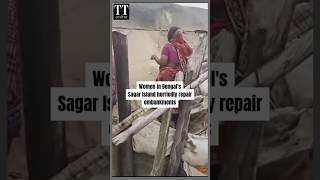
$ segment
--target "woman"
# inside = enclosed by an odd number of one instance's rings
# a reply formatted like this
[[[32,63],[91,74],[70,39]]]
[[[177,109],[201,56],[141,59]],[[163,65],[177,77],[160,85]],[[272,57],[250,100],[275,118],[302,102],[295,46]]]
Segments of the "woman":
[[[151,55],[151,60],[155,60],[160,66],[159,69],[159,73],[156,79],[158,81],[174,81],[175,79],[176,73],[180,71],[185,72],[187,71],[187,62],[193,51],[192,49],[184,39],[183,36],[183,32],[181,28],[174,26],[173,26],[169,29],[168,34],[168,41],[164,46],[162,50],[161,57],[159,58],[155,55]],[[179,109],[174,109],[172,113],[172,121],[176,124],[178,118],[178,114],[177,110]]]
[[[160,66],[159,69],[159,73],[156,79],[158,81],[173,81],[177,72],[181,71],[185,72],[187,69],[187,62],[192,53],[192,49],[184,39],[183,36],[183,31],[178,27],[174,26],[169,29],[168,34],[168,41],[164,46],[162,50],[161,57],[159,58],[155,55],[151,55],[151,60],[155,60]]]

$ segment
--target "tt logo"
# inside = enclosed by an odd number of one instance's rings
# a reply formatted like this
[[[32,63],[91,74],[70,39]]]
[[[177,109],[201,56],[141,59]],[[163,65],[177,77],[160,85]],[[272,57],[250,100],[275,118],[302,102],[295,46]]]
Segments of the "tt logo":
[[[113,4],[113,19],[116,20],[129,20],[129,4]]]

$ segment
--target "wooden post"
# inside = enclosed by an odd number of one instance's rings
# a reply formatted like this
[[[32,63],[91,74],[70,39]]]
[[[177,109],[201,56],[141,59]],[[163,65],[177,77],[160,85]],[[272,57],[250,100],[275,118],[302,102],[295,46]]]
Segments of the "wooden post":
[[[128,58],[128,54],[127,39],[126,35],[122,34],[119,32],[114,31],[112,34],[113,45],[115,62],[117,81],[118,108],[119,116],[119,121],[121,121],[127,117],[131,114],[131,110],[130,103],[125,98],[125,93],[126,89],[129,89],[129,79]],[[120,160],[119,164],[120,176],[133,176],[133,164],[132,166],[133,158],[133,154],[131,138],[130,136],[129,140],[122,144],[119,148],[119,160]]]
[[[169,109],[169,111],[162,115],[162,118],[160,127],[159,136],[156,153],[154,159],[153,166],[152,170],[150,174],[152,176],[161,176],[165,175],[163,174],[166,168],[165,165],[165,158],[167,146],[169,131],[169,127],[171,119],[171,112]]]
[[[174,140],[171,151],[169,163],[166,174],[168,176],[177,176],[178,171],[181,164],[182,155],[184,150],[184,146],[186,142],[187,138],[189,123],[190,119],[190,115],[192,103],[192,101],[180,101],[179,104],[179,115],[176,127],[176,131],[175,133]],[[192,77],[193,73],[192,71],[188,71],[185,76],[185,79],[184,84],[188,84],[192,81]]]
[[[3,1],[0,7],[1,8],[0,23],[3,28],[0,34],[0,82],[2,82],[2,86],[0,89],[0,125],[1,129],[0,134],[0,143],[1,141],[0,156],[1,160],[0,165],[0,179],[6,179],[8,178],[7,173],[7,139],[7,95],[8,91],[7,86],[8,79],[7,66],[8,62],[7,57],[7,39],[8,35],[7,31],[8,23],[8,1]]]
[[[166,169],[165,164],[165,158],[167,146],[168,137],[169,131],[169,127],[171,119],[171,110],[169,110],[168,113],[164,114],[162,118],[159,134],[158,142],[157,146],[157,150],[154,159],[153,168],[151,172],[151,176],[163,176],[165,172]],[[179,72],[176,74],[175,81],[183,81],[183,79],[184,77],[182,72]]]
[[[31,1],[19,1],[18,11],[20,23],[21,47],[21,57],[23,65],[24,103],[25,122],[28,166],[29,174],[29,179],[36,180],[41,180],[48,179],[65,167],[66,163],[65,135],[64,122],[52,122],[50,118],[50,88],[53,86],[62,86],[61,73],[61,56],[59,16],[59,6],[58,1],[29,0]]]

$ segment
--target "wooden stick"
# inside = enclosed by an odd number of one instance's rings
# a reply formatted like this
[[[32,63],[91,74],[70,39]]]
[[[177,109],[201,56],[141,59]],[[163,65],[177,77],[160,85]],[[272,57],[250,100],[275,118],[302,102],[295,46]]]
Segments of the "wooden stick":
[[[160,127],[158,142],[157,148],[153,164],[153,167],[151,172],[151,176],[160,176],[164,175],[164,170],[166,169],[165,164],[165,158],[167,146],[168,137],[169,131],[169,127],[171,119],[171,110],[169,110],[169,111],[162,119],[162,121]],[[181,72],[179,72],[176,74],[175,81],[183,81],[184,77],[183,73]]]
[[[138,118],[136,121],[138,122],[134,124],[129,128],[125,131],[124,131],[112,139],[113,143],[117,146],[122,143],[126,141],[130,136],[135,134],[154,120],[167,111],[168,111],[169,108],[158,108],[146,116]]]
[[[128,127],[137,119],[142,116],[144,116],[150,113],[153,109],[149,109],[139,108],[139,109],[135,111],[126,118],[117,124],[112,126],[112,137],[116,136],[118,134],[122,131],[126,129]]]
[[[168,176],[176,176],[178,173],[179,168],[181,165],[182,155],[184,152],[184,148],[187,138],[189,125],[191,108],[192,104],[192,101],[180,101],[179,108],[179,116],[176,127],[176,130],[172,147],[170,155],[169,163],[166,174]],[[192,71],[186,73],[185,84],[187,84],[191,82],[193,73]]]
[[[153,166],[152,170],[150,174],[152,176],[163,176],[166,168],[165,165],[165,158],[167,146],[169,131],[169,127],[171,119],[171,111],[169,110],[168,112],[163,115],[161,125],[160,124],[159,138],[156,153],[154,159]]]

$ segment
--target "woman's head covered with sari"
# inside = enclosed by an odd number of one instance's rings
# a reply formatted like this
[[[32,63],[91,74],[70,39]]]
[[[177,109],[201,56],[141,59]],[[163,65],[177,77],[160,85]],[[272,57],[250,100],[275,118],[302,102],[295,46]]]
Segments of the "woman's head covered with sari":
[[[183,37],[183,33],[182,29],[176,26],[172,26],[168,31],[168,40],[176,49],[179,54],[179,58],[182,58],[183,61],[187,61],[187,60],[191,55],[193,51],[192,49],[186,41],[185,41]]]

